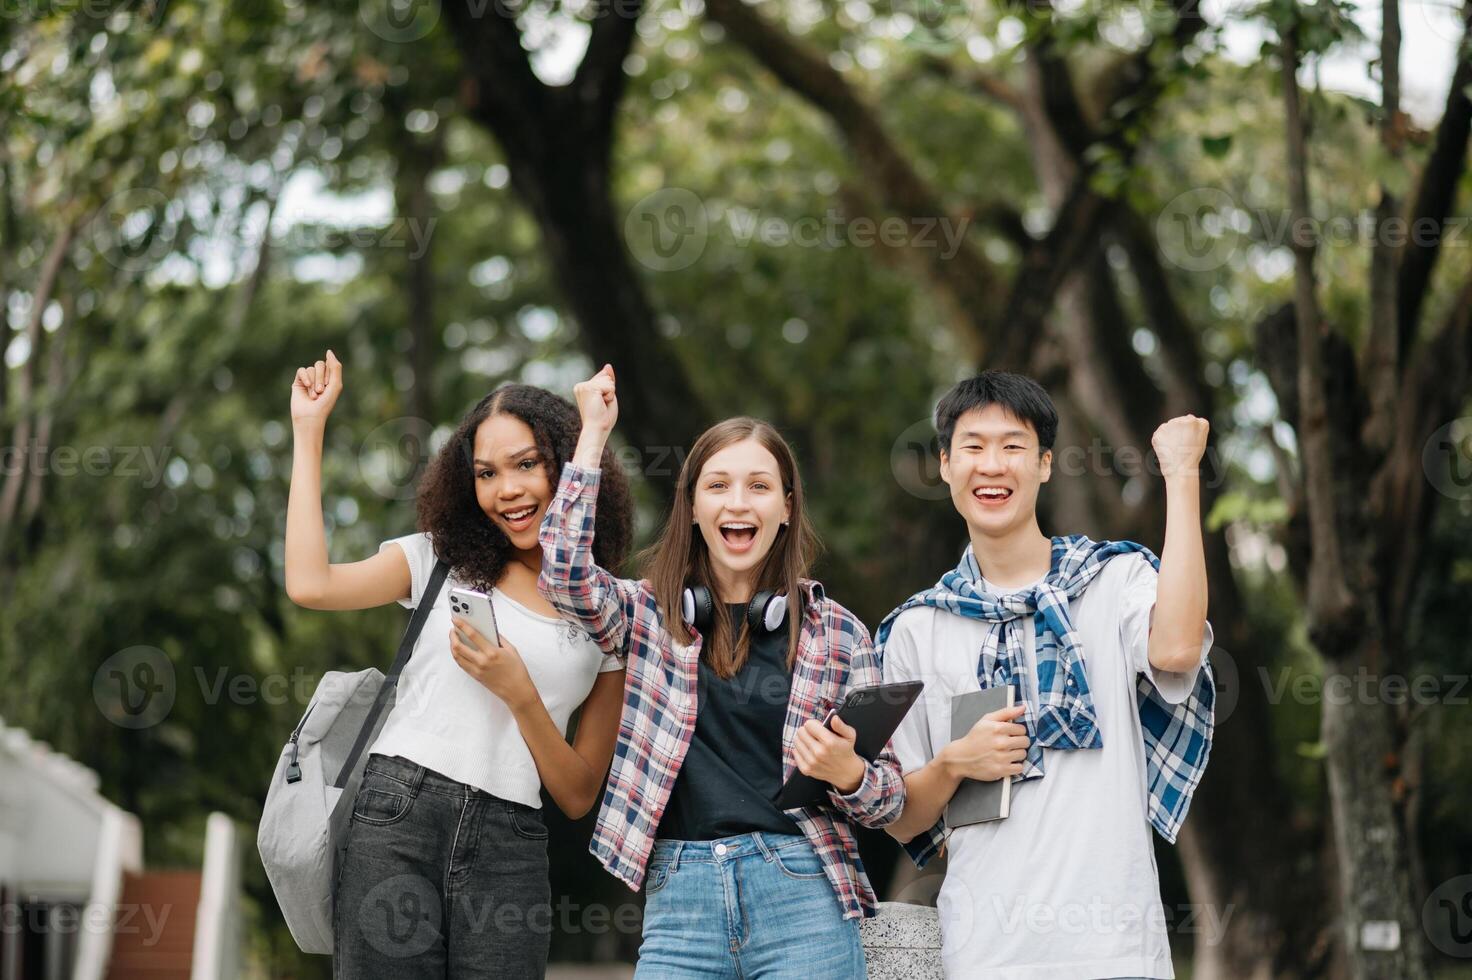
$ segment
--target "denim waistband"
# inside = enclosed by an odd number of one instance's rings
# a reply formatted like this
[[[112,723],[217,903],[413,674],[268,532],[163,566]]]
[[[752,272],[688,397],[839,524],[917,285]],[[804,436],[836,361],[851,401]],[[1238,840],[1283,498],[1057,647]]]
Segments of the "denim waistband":
[[[682,863],[728,863],[744,857],[758,857],[771,862],[773,852],[802,847],[811,848],[811,843],[803,835],[785,835],[766,832],[751,833],[708,841],[689,841],[662,839],[656,841],[650,856],[650,862],[669,860],[675,869]]]
[[[471,785],[459,782],[400,756],[390,756],[377,753],[371,753],[365,767],[365,778],[368,773],[384,776],[407,787],[412,795],[425,791],[461,798],[472,798],[479,797],[497,801],[522,810],[535,810],[523,804],[507,800]]]

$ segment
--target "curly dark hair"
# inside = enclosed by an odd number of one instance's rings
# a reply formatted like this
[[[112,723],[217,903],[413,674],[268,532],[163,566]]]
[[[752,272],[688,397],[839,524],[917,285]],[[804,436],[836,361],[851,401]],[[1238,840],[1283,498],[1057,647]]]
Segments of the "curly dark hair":
[[[511,558],[511,543],[503,531],[482,510],[476,497],[472,460],[474,435],[482,422],[493,415],[506,414],[521,420],[532,430],[546,474],[555,491],[564,463],[573,456],[581,427],[579,412],[570,401],[539,387],[508,383],[485,397],[464,416],[453,435],[429,463],[417,493],[418,530],[429,533],[435,555],[449,566],[457,579],[485,592],[496,585]],[[632,539],[632,504],[627,478],[605,448],[597,507],[593,550],[595,561],[604,568],[616,569],[626,558]]]

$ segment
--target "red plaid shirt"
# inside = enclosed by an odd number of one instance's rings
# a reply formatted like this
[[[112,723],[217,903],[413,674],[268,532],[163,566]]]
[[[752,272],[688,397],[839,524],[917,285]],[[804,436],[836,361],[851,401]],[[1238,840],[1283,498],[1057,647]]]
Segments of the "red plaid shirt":
[[[619,736],[590,849],[609,871],[636,890],[641,887],[656,831],[692,738],[696,723],[699,638],[689,645],[679,644],[666,628],[648,582],[616,578],[593,562],[594,511],[602,471],[565,464],[559,488],[539,531],[544,560],[538,588],[563,616],[581,625],[605,651],[627,657],[625,692]],[[821,719],[851,689],[880,683],[882,678],[867,629],[852,613],[825,597],[819,583],[804,579],[805,603],[782,740],[783,780],[794,772],[793,741],[798,728],[810,718]],[[906,796],[901,769],[889,745],[866,769],[860,785],[851,795],[829,789],[829,805],[787,810],[816,851],[847,919],[875,913],[875,897],[858,852],[852,823],[879,828],[899,818]]]

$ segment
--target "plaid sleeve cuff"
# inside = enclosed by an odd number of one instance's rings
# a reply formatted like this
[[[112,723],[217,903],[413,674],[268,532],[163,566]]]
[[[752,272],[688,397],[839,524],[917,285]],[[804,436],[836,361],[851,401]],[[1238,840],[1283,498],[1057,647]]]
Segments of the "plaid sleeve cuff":
[[[859,785],[852,793],[844,794],[831,786],[828,791],[829,800],[840,811],[849,815],[857,822],[864,826],[880,826],[898,817],[903,805],[902,796],[897,807],[893,792],[886,792],[886,780],[879,764],[874,761],[866,761],[864,774]]]
[[[583,467],[570,462],[564,464],[561,476],[561,487],[579,491],[584,495],[590,490],[596,493],[601,481],[601,469]]]
[[[922,868],[932,859],[943,851],[946,841],[943,821],[938,820],[930,829],[916,836],[902,846],[918,868]]]

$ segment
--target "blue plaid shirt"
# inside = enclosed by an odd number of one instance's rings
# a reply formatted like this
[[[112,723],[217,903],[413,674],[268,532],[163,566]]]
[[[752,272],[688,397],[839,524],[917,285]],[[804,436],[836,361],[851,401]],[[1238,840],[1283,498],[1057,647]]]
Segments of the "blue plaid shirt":
[[[1022,623],[1029,620],[1034,630],[1036,659],[1036,703],[1026,696],[1024,722],[1030,741],[1021,780],[1041,778],[1045,773],[1043,749],[1084,750],[1103,747],[1078,639],[1069,615],[1069,600],[1079,596],[1113,556],[1143,554],[1158,572],[1159,558],[1135,542],[1094,542],[1082,535],[1053,538],[1051,568],[1044,581],[1030,590],[995,596],[984,591],[979,567],[969,544],[956,569],[946,573],[936,585],[911,597],[887,616],[876,633],[876,647],[880,660],[895,619],[907,609],[926,605],[989,624],[978,659],[978,679],[982,688],[1010,684],[1025,692]],[[1209,664],[1203,664],[1191,695],[1175,706],[1164,699],[1147,676],[1139,677],[1136,695],[1146,759],[1150,822],[1162,837],[1174,844],[1208,760],[1214,721],[1214,682]],[[921,867],[945,844],[943,821],[904,846]]]

